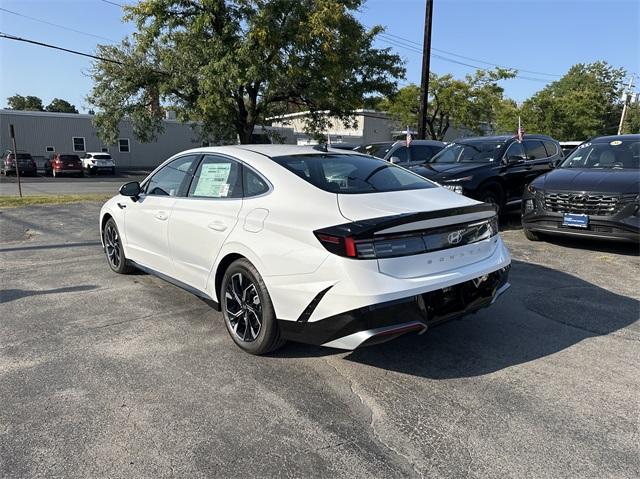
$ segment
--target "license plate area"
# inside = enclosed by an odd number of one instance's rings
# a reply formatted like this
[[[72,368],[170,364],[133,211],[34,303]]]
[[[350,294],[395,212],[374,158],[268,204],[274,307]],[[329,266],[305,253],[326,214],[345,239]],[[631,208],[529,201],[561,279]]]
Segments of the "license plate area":
[[[565,213],[564,216],[562,226],[578,228],[588,228],[589,222],[589,216],[585,214],[579,214]]]

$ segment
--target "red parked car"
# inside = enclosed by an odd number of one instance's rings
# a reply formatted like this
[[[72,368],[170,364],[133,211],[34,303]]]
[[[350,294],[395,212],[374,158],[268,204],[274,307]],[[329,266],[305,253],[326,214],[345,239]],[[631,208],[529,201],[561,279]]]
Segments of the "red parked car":
[[[54,153],[45,166],[45,170],[48,174],[50,172],[54,177],[64,175],[73,174],[79,176],[84,176],[82,165],[82,163],[78,155],[72,154],[66,154]]]

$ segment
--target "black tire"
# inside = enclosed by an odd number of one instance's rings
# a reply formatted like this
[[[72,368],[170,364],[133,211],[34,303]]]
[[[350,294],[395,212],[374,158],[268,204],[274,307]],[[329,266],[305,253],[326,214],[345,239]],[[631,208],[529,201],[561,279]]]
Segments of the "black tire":
[[[491,183],[483,187],[479,193],[478,200],[486,203],[493,204],[496,208],[498,215],[503,215],[505,208],[504,197],[504,193],[503,189],[499,184],[495,183]]]
[[[81,171],[76,175],[80,178],[84,177],[84,173],[85,172]]]
[[[103,235],[104,249],[108,264],[113,271],[119,274],[128,274],[135,270],[125,257],[119,232],[116,223],[111,217],[106,223],[103,229]]]
[[[536,233],[524,227],[523,226],[523,231],[526,238],[531,241],[540,241],[541,237]]]
[[[224,275],[219,296],[225,324],[229,334],[234,342],[247,353],[258,355],[267,354],[283,346],[286,341],[281,336],[274,310],[267,288],[255,267],[246,259],[242,258],[235,261],[227,268]]]

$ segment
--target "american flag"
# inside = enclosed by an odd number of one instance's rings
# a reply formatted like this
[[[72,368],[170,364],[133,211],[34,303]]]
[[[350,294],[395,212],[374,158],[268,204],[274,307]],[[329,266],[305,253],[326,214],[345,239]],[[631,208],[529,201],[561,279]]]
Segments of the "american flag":
[[[519,115],[518,120],[518,125],[517,136],[518,142],[522,142],[524,134],[524,130],[521,125],[521,119]]]
[[[412,136],[409,127],[407,127],[406,134],[406,146],[409,147],[412,141]]]

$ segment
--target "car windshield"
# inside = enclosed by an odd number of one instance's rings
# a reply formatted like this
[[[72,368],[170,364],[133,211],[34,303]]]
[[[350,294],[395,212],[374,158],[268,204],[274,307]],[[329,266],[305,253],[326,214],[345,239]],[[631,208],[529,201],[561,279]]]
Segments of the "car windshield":
[[[60,155],[60,160],[65,161],[79,161],[79,157],[76,155]]]
[[[28,160],[32,159],[31,155],[27,153],[18,153],[17,155],[17,159],[20,160]],[[15,155],[12,153],[9,155],[9,159],[15,159]]]
[[[97,155],[93,155],[94,160],[95,159],[104,160],[110,160],[112,159],[110,155],[108,154],[95,154]]]
[[[302,155],[274,157],[274,161],[306,181],[323,190],[334,193],[345,194],[371,193],[432,188],[437,187],[422,177],[407,170],[382,160],[359,155],[347,154],[304,154]]]
[[[386,155],[391,149],[393,147],[393,143],[375,143],[373,144],[361,145],[355,149],[356,152],[367,154],[375,157],[384,159]]]
[[[505,141],[487,140],[482,141],[463,141],[452,143],[448,145],[431,159],[428,163],[448,163],[471,162],[486,162],[493,161],[501,157],[504,150]]]
[[[636,139],[616,139],[608,141],[586,142],[580,146],[560,164],[561,168],[616,169],[636,169],[640,168],[640,141]]]

